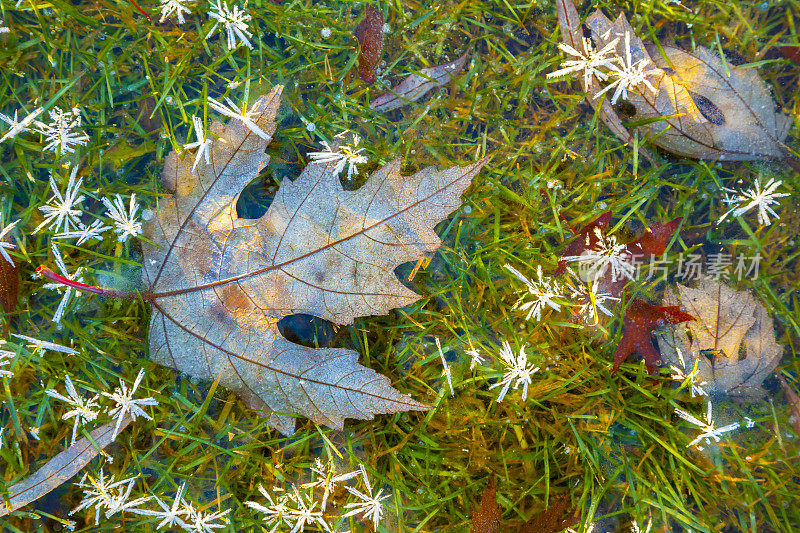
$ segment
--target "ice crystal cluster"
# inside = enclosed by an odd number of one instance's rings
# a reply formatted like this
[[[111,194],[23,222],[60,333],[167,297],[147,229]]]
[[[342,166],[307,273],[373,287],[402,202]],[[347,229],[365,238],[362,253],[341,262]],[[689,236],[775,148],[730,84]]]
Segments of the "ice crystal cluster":
[[[577,73],[582,73],[584,88],[588,92],[594,77],[603,82],[609,83],[593,97],[597,98],[614,88],[611,102],[616,104],[620,97],[627,98],[627,90],[633,90],[638,92],[649,91],[655,95],[656,89],[648,78],[661,72],[659,68],[650,68],[655,66],[649,58],[643,58],[633,62],[630,43],[631,35],[627,30],[623,36],[625,44],[625,57],[620,57],[617,53],[618,37],[609,42],[600,50],[595,49],[590,39],[583,37],[584,53],[565,43],[561,43],[557,46],[565,53],[575,58],[563,62],[560,69],[547,74],[547,78],[555,78]]]

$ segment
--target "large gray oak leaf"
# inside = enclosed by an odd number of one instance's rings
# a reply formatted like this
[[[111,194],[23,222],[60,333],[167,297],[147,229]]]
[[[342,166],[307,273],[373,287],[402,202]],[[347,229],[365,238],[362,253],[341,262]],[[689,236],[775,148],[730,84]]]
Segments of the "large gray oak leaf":
[[[429,166],[408,177],[400,174],[400,159],[395,159],[373,173],[358,191],[344,191],[333,163],[310,163],[295,181],[284,179],[267,213],[259,219],[238,219],[235,208],[239,193],[269,162],[264,152],[269,141],[258,137],[242,121],[232,120],[226,125],[214,121],[210,129],[214,136],[208,165],[201,159],[194,175],[191,170],[193,155],[182,160],[175,151],[167,156],[162,182],[176,194],[161,201],[155,216],[145,226],[144,262],[143,279],[154,309],[149,336],[151,358],[200,379],[219,379],[221,384],[238,393],[248,405],[269,417],[269,424],[285,434],[294,432],[296,414],[335,428],[342,428],[345,418],[370,419],[377,414],[428,408],[392,387],[389,379],[358,363],[357,351],[335,348],[307,348],[282,338],[276,325],[281,318],[294,313],[312,314],[341,325],[350,324],[356,317],[387,314],[391,309],[413,303],[420,297],[402,285],[393,273],[395,267],[434,251],[442,243],[432,228],[461,205],[461,196],[486,161],[439,171]],[[246,115],[270,137],[274,134],[282,86],[255,102]]]

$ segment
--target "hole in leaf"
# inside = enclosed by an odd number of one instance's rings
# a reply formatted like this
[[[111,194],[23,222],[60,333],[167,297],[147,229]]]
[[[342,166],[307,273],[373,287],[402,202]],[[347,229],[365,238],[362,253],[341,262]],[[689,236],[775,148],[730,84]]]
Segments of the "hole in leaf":
[[[321,318],[312,315],[302,314],[294,314],[282,318],[277,324],[280,334],[293,343],[312,348],[321,347],[329,347],[334,341],[336,334],[334,330],[333,324]]]
[[[257,219],[262,217],[267,211],[272,202],[274,195],[269,192],[264,184],[269,181],[260,177],[247,185],[244,190],[240,194],[236,204],[236,213],[239,218],[250,219]]]
[[[417,272],[415,276],[410,281],[409,278],[414,269],[417,265],[417,261],[408,261],[410,262],[403,263],[397,266],[393,271],[395,275],[403,286],[418,293],[419,293],[424,285],[422,280],[426,277],[426,272]]]
[[[740,347],[739,353],[738,356],[738,361],[744,361],[747,357],[747,353],[744,342]]]
[[[737,66],[742,65],[748,63],[745,57],[738,52],[734,50],[723,48],[724,55],[726,60],[729,64],[733,66]]]
[[[722,125],[726,123],[724,115],[720,109],[707,98],[699,94],[689,91],[689,93],[697,106],[699,111],[708,121],[716,125]]]
[[[628,117],[632,117],[636,115],[636,109],[634,105],[628,101],[624,100],[620,100],[617,106],[617,110],[619,114]]]

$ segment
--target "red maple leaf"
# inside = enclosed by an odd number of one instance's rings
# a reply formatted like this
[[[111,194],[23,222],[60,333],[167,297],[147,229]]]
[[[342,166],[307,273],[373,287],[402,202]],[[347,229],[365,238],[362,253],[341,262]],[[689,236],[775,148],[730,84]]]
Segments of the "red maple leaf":
[[[634,299],[624,314],[623,336],[615,352],[613,370],[617,370],[623,361],[635,352],[639,353],[644,360],[649,373],[656,373],[660,361],[660,355],[651,341],[652,330],[665,324],[673,324],[696,319],[678,307],[661,307],[649,304],[640,299]],[[628,243],[620,254],[630,256],[631,262],[644,260],[648,257],[659,256],[665,252],[667,245],[677,231],[682,218],[677,218],[665,224],[654,222],[643,235]],[[559,275],[566,271],[568,261],[566,257],[576,257],[590,250],[598,251],[603,229],[610,225],[612,213],[609,211],[602,214],[595,220],[586,225],[567,246],[554,274]],[[629,279],[623,276],[614,276],[611,268],[607,268],[598,280],[595,291],[621,299]]]
[[[368,85],[374,84],[377,79],[376,72],[381,56],[383,44],[383,18],[382,14],[375,6],[368,4],[365,8],[365,16],[355,29],[355,34],[359,43],[360,51],[358,61],[358,70],[360,78]]]
[[[696,319],[691,315],[681,310],[679,306],[655,306],[637,298],[635,298],[625,312],[624,319],[623,336],[615,351],[614,359],[613,372],[617,371],[621,364],[632,354],[637,351],[644,360],[649,373],[657,374],[657,367],[661,362],[660,354],[656,349],[651,338],[652,331],[657,327],[669,324],[675,324]]]

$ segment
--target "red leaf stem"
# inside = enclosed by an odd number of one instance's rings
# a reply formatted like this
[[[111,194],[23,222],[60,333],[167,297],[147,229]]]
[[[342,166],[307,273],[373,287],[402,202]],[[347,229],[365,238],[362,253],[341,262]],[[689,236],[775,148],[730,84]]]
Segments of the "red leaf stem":
[[[131,0],[131,2],[137,10],[145,16],[146,16],[149,21],[152,22],[150,15],[146,12],[137,4],[135,0]]]
[[[139,295],[135,293],[102,288],[78,282],[64,277],[56,273],[44,265],[41,265],[37,268],[36,273],[51,281],[62,284],[81,291],[107,297],[129,299],[136,299]]]

